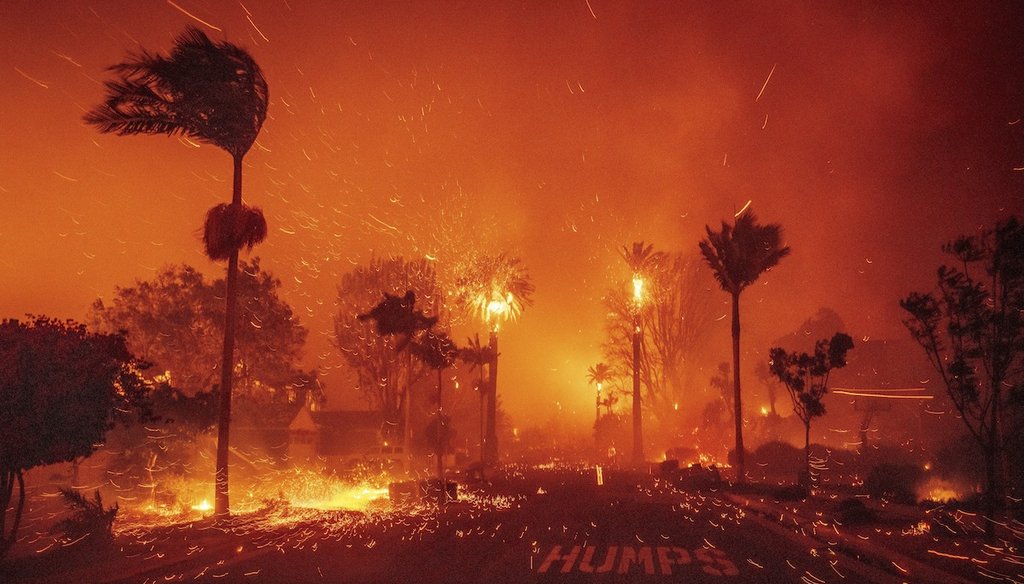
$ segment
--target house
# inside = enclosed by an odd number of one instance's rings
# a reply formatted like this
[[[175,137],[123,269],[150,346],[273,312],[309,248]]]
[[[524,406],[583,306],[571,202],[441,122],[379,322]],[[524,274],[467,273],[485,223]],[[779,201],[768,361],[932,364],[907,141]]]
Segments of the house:
[[[300,409],[288,425],[288,455],[293,464],[300,464],[305,461],[314,461],[339,470],[355,460],[363,459],[368,455],[379,451],[384,444],[382,432],[383,417],[379,412],[357,410],[329,411],[317,410],[307,405]]]
[[[847,367],[833,371],[830,377],[830,397],[826,398],[828,408],[827,423],[820,426],[830,428],[832,433],[840,433],[843,447],[862,449],[879,442],[906,447],[910,443],[925,441],[935,448],[955,421],[944,389],[917,343],[909,339],[889,340],[871,340],[859,341],[849,354]]]

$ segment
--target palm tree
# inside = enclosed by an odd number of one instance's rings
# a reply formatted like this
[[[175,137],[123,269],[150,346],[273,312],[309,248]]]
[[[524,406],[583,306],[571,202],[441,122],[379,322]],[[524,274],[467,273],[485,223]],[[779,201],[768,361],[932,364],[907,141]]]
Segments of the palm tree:
[[[213,42],[200,30],[190,26],[177,39],[168,57],[143,51],[110,68],[118,78],[106,83],[107,101],[86,113],[84,120],[102,132],[123,135],[152,134],[182,135],[225,149],[233,158],[233,191],[230,205],[217,205],[207,214],[204,230],[204,242],[207,255],[214,260],[228,260],[224,338],[221,370],[219,424],[216,464],[215,514],[222,517],[229,514],[228,485],[228,451],[236,312],[238,252],[244,245],[250,249],[266,237],[267,227],[262,211],[242,204],[242,160],[257,138],[266,117],[268,102],[268,86],[260,67],[246,50],[227,42]]]
[[[627,246],[623,246],[620,252],[621,257],[625,260],[631,271],[634,276],[649,276],[665,259],[665,252],[654,251],[653,244],[645,244],[642,242],[634,242],[631,247]]]
[[[478,333],[472,338],[467,339],[467,345],[460,349],[459,358],[471,366],[471,370],[478,369],[479,377],[477,386],[480,398],[480,454],[481,470],[483,465],[485,446],[485,397],[488,393],[485,385],[484,374],[484,366],[490,364],[496,357],[490,346],[482,344]]]
[[[528,306],[532,304],[532,295],[535,288],[519,257],[512,257],[503,253],[496,256],[481,256],[469,265],[457,283],[458,291],[456,295],[462,305],[477,314],[490,327],[489,344],[492,359],[488,366],[489,380],[487,387],[489,393],[485,456],[488,461],[496,461],[498,456],[496,427],[497,403],[498,330],[501,320],[514,320]]]
[[[632,279],[634,295],[632,344],[633,352],[633,460],[634,464],[640,464],[644,461],[642,430],[642,408],[640,388],[641,317],[644,277],[649,277],[664,259],[664,252],[654,252],[652,244],[645,245],[642,241],[633,243],[631,248],[624,245],[620,253],[632,272]]]
[[[753,211],[749,210],[735,219],[735,223],[731,226],[723,221],[720,231],[714,231],[706,225],[707,237],[699,243],[701,253],[713,272],[722,289],[732,296],[732,317],[734,409],[737,473],[737,482],[745,482],[745,459],[742,432],[742,420],[740,369],[740,330],[739,301],[742,291],[757,280],[762,273],[770,269],[790,253],[790,247],[782,245],[782,227],[777,224],[759,225]]]
[[[596,411],[595,420],[595,425],[600,416],[599,411],[601,403],[601,393],[603,384],[613,378],[613,373],[611,368],[605,363],[601,362],[589,367],[587,377],[589,383],[597,386],[595,406]]]

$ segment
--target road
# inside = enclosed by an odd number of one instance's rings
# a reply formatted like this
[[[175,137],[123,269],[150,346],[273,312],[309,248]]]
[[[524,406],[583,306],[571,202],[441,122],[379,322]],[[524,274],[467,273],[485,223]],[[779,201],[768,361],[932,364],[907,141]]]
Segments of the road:
[[[831,553],[824,546],[746,514],[714,492],[684,492],[639,474],[606,472],[599,487],[594,469],[515,469],[486,492],[502,492],[496,497],[482,492],[440,511],[421,508],[412,512],[387,512],[369,522],[353,519],[353,514],[326,515],[289,524],[277,518],[221,530],[217,528],[181,528],[141,539],[134,565],[92,574],[107,582],[326,582],[371,583],[457,582],[461,583],[586,582],[890,582],[895,580],[848,557]]]
[[[229,528],[200,523],[120,535],[121,551],[95,560],[86,571],[46,573],[44,581],[167,582],[523,583],[538,582],[676,582],[699,583],[724,582],[889,582],[897,580],[769,522],[749,515],[715,492],[686,492],[639,474],[604,472],[604,484],[598,486],[594,469],[514,469],[494,485],[440,511],[427,507],[402,512],[386,511],[369,520],[356,513],[325,513],[310,517],[284,514],[242,520]]]

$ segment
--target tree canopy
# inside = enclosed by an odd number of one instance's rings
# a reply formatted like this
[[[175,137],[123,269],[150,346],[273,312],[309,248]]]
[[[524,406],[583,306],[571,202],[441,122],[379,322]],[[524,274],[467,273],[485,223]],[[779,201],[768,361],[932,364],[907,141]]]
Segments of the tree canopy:
[[[200,272],[187,265],[166,267],[151,280],[140,280],[129,286],[116,288],[110,301],[96,300],[90,316],[100,330],[125,332],[129,348],[154,365],[153,372],[157,381],[165,381],[190,396],[213,389],[219,377],[224,316],[225,280],[207,281]],[[237,313],[237,346],[234,354],[238,394],[251,401],[285,401],[289,395],[315,391],[315,375],[300,370],[299,364],[307,333],[289,306],[280,296],[280,281],[261,268],[258,257],[249,262],[242,262],[239,281],[239,309]]]
[[[425,260],[407,261],[400,257],[387,258],[372,258],[368,265],[358,266],[342,276],[338,289],[338,311],[335,316],[335,343],[346,362],[357,374],[359,390],[372,408],[385,414],[386,418],[396,420],[401,408],[400,398],[401,387],[399,378],[403,371],[415,382],[425,374],[427,368],[418,361],[407,361],[397,353],[398,343],[408,339],[391,336],[391,327],[399,324],[384,322],[388,334],[377,334],[377,321],[372,318],[359,318],[378,306],[386,294],[401,302],[409,291],[421,314],[439,315],[444,311],[444,298],[438,287],[434,267]],[[406,365],[411,367],[413,371],[406,371]]]
[[[756,281],[762,273],[777,265],[780,260],[789,254],[790,248],[782,244],[782,227],[777,224],[759,224],[753,212],[749,210],[736,218],[734,226],[723,221],[719,232],[707,227],[707,238],[699,243],[702,255],[712,270],[722,289],[727,292],[738,295],[748,286]]]
[[[675,410],[675,405],[684,400],[695,379],[697,356],[702,347],[701,340],[707,336],[711,322],[710,296],[708,290],[709,277],[696,258],[679,253],[654,251],[649,245],[636,251],[643,259],[636,261],[643,269],[645,299],[639,314],[642,327],[640,373],[645,405],[660,421],[668,420]],[[607,291],[604,301],[608,316],[603,353],[613,376],[632,370],[631,338],[633,333],[632,317],[636,310],[632,288],[625,284]],[[632,253],[627,257],[636,259]]]
[[[34,316],[30,321],[8,320],[0,321],[0,556],[13,544],[24,500],[23,471],[37,466],[69,461],[91,454],[104,440],[107,432],[118,419],[126,420],[134,409],[146,415],[145,386],[139,371],[145,365],[133,358],[122,334],[100,334],[89,332],[83,324]],[[10,534],[5,533],[5,521],[16,480],[19,485],[19,502]]]
[[[196,27],[189,26],[176,40],[172,51],[166,56],[142,50],[124,62],[109,67],[119,78],[105,83],[108,95],[105,102],[88,113],[84,119],[102,131],[126,135],[141,134],[181,134],[219,147],[240,158],[252,147],[266,117],[269,97],[268,85],[259,66],[247,51],[229,42],[214,42]]]
[[[1021,405],[1024,397],[1024,227],[1015,216],[975,235],[961,237],[943,246],[943,251],[952,258],[951,264],[940,266],[937,271],[937,288],[931,292],[913,292],[899,302],[907,314],[903,323],[924,350],[969,432],[982,450],[986,464],[986,503],[990,517],[998,511],[1007,478],[1014,475],[1008,470],[1004,437],[1021,441],[1014,434],[1006,435],[1004,427],[1014,427],[1022,421]],[[990,537],[994,532],[991,527],[986,527]]]
[[[792,400],[793,411],[803,423],[805,428],[805,486],[810,487],[810,426],[813,419],[824,415],[826,410],[823,400],[828,391],[828,383],[830,372],[834,369],[845,367],[847,363],[847,353],[855,346],[852,339],[847,333],[837,332],[829,339],[821,339],[816,342],[813,354],[802,352],[788,352],[780,347],[770,348],[770,372],[786,386]]]

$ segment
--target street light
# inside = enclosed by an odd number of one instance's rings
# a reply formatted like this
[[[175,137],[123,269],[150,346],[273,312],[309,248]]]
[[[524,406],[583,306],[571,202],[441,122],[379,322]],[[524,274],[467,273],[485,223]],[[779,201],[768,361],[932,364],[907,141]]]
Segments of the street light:
[[[633,461],[635,465],[640,465],[644,460],[642,433],[641,398],[640,391],[640,359],[641,337],[641,324],[640,320],[643,297],[643,279],[637,274],[633,275],[633,298],[634,302],[632,347],[633,351]]]

